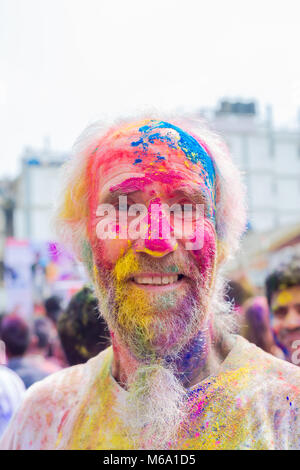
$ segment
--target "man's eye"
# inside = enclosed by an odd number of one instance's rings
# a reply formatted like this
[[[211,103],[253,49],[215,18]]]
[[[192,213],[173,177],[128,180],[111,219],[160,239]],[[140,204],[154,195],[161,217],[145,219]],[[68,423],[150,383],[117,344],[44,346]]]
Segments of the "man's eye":
[[[114,205],[114,208],[118,211],[122,211],[120,212],[126,211],[127,213],[129,209],[132,204],[131,202],[126,202],[128,203],[124,204],[125,203],[119,204],[117,201]]]
[[[186,204],[186,203],[182,205],[183,210],[186,212],[190,212],[190,213],[194,211],[195,211],[195,207],[191,204]]]
[[[296,310],[299,315],[300,313],[300,304],[296,304],[295,307]]]
[[[273,311],[274,316],[278,318],[282,318],[285,317],[285,316],[287,312],[287,308],[283,307],[280,307]]]

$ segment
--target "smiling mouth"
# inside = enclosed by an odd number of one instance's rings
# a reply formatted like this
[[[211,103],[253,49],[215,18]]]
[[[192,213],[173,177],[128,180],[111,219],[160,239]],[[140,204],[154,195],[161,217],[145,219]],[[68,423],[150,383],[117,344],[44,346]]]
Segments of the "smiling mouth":
[[[186,279],[186,276],[179,274],[165,274],[167,273],[157,274],[158,273],[152,274],[144,273],[132,277],[128,280],[135,285],[141,288],[153,290],[168,290],[177,287],[179,287],[182,282]]]

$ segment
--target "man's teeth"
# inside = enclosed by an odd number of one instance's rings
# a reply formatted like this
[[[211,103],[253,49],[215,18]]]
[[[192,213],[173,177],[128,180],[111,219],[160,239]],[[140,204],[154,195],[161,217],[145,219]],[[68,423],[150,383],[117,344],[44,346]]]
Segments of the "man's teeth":
[[[164,285],[174,283],[178,281],[178,275],[174,275],[170,276],[171,275],[165,276],[161,276],[157,275],[155,276],[140,276],[134,277],[134,281],[138,284],[145,284]]]

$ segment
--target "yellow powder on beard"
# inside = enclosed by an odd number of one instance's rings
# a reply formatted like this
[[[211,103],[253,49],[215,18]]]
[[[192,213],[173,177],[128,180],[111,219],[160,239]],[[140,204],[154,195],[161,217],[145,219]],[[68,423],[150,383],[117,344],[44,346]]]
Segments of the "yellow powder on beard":
[[[126,254],[118,260],[114,269],[114,275],[116,282],[116,300],[118,307],[118,322],[124,329],[131,331],[137,327],[141,330],[141,334],[145,335],[145,339],[151,339],[153,332],[151,332],[149,327],[152,318],[149,314],[151,309],[147,293],[136,287],[123,282],[131,274],[138,271],[139,267],[134,251],[131,248]]]

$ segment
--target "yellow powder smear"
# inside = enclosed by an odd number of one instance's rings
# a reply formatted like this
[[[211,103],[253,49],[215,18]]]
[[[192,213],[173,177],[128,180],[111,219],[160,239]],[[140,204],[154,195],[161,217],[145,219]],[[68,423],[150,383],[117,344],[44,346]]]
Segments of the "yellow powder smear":
[[[60,213],[60,218],[65,219],[74,220],[72,221],[77,221],[87,215],[86,210],[87,212],[86,204],[76,204],[76,201],[82,201],[87,193],[86,182],[83,178],[76,186],[75,188],[68,188],[65,194],[63,207]]]
[[[129,249],[126,255],[120,258],[117,262],[114,269],[114,276],[117,282],[120,282],[124,280],[131,274],[137,271],[139,267],[138,263],[133,250]]]
[[[276,302],[278,306],[282,306],[287,304],[292,301],[292,297],[291,293],[290,293],[286,291],[282,291],[278,296],[277,298],[277,302]]]
[[[84,397],[67,446],[68,449],[80,450],[121,449],[132,449],[133,445],[127,438],[122,422],[114,410],[117,406],[117,398],[112,391],[112,382],[110,376],[109,370],[112,358],[112,352],[110,347],[105,354],[104,362],[100,372],[95,377],[94,383],[88,388],[88,392]]]

